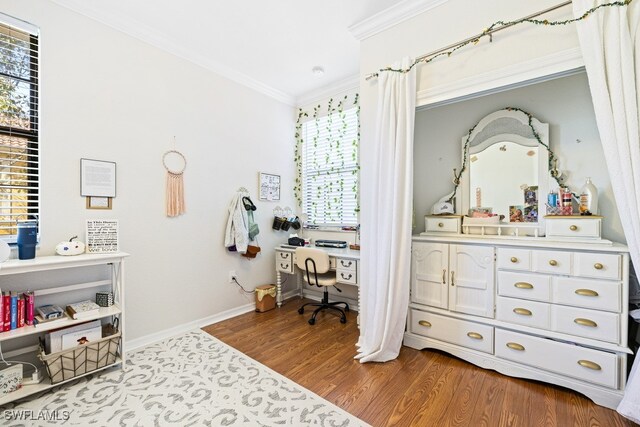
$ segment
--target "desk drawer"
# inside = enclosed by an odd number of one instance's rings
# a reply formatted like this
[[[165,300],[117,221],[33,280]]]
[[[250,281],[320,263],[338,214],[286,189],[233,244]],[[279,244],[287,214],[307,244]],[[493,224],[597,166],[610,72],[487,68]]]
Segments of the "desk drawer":
[[[547,219],[546,224],[546,235],[549,237],[587,238],[592,238],[596,239],[600,238],[601,222],[601,218],[590,218],[586,217],[572,218],[561,218],[556,217]]]
[[[338,269],[342,271],[351,271],[355,272],[356,270],[357,265],[357,261],[352,259],[348,259],[336,258],[336,269]]]
[[[337,281],[339,283],[357,285],[357,272],[354,270],[344,270],[339,267],[336,269]]]
[[[451,318],[435,314],[412,309],[410,331],[416,334],[462,346],[487,353],[493,353],[493,343],[494,327],[463,320]]]
[[[536,251],[532,251],[532,262],[534,271],[539,272],[563,275],[567,275],[571,274],[571,270],[572,252],[555,251],[546,251],[538,250]]]
[[[618,375],[619,364],[615,354],[531,336],[510,331],[495,329],[495,353],[498,357],[545,370],[614,389],[618,387]]]
[[[293,267],[294,265],[293,260],[282,260],[278,259],[280,255],[276,255],[276,271],[289,274],[293,274]]]
[[[425,228],[427,232],[459,233],[460,231],[461,217],[447,217],[429,216],[425,216]]]
[[[621,275],[621,256],[616,254],[588,253],[574,253],[575,275],[578,276],[605,279],[620,279]]]

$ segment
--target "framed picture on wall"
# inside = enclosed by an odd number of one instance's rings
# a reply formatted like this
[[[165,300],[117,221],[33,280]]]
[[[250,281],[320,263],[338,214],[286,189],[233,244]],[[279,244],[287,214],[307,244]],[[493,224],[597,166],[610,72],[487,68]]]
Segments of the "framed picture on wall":
[[[259,173],[259,200],[276,201],[280,201],[280,191],[281,177],[277,175],[265,173]]]
[[[93,197],[112,198],[116,196],[116,163],[112,162],[80,158],[81,164],[80,163],[81,174],[81,196],[88,197]]]

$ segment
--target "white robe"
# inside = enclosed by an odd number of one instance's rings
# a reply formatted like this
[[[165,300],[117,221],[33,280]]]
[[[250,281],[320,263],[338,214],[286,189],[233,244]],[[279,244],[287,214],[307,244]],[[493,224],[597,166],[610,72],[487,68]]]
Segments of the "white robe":
[[[238,253],[242,254],[246,253],[247,247],[249,243],[248,230],[248,221],[247,212],[241,199],[247,195],[239,191],[234,197],[228,207],[229,215],[225,235],[225,242],[224,244],[227,248],[235,245]]]

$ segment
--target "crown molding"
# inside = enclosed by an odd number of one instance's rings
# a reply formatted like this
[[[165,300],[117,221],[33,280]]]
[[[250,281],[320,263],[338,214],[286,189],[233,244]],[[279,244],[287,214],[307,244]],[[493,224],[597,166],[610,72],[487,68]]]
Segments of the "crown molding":
[[[449,0],[405,0],[401,2],[373,15],[347,28],[355,38],[360,41],[386,30],[417,15],[437,7]]]
[[[431,108],[463,100],[470,99],[519,87],[581,72],[584,68],[584,61],[580,47],[576,47],[531,60],[526,61],[459,80],[449,84],[445,84],[419,91],[416,98],[416,107],[420,109]]]
[[[227,66],[204,56],[197,52],[181,46],[149,27],[129,17],[96,10],[86,5],[80,0],[51,0],[56,4],[101,23],[166,52],[195,64],[219,75],[290,106],[295,106],[295,98],[290,95],[234,70]]]
[[[354,75],[334,82],[315,90],[306,93],[297,98],[296,106],[301,107],[319,102],[330,97],[334,97],[346,92],[359,89],[359,75]]]

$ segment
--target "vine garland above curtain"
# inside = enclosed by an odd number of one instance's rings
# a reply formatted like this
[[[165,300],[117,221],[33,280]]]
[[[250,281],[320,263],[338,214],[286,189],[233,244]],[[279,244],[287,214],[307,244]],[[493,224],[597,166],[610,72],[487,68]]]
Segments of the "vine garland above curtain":
[[[303,206],[303,146],[305,142],[303,130],[304,119],[311,117],[315,127],[312,131],[312,136],[307,129],[307,144],[314,144],[314,148],[321,144],[325,144],[337,154],[337,159],[328,155],[315,157],[312,164],[312,169],[316,171],[327,171],[323,179],[323,185],[318,185],[316,194],[319,198],[322,192],[334,193],[333,197],[324,197],[324,212],[335,212],[336,217],[331,219],[338,221],[342,219],[340,209],[333,209],[337,206],[341,206],[343,201],[342,196],[345,184],[344,180],[338,175],[328,180],[329,173],[346,164],[345,160],[354,163],[355,167],[352,173],[356,176],[351,189],[356,198],[356,204],[355,213],[359,212],[358,181],[358,175],[360,167],[358,161],[358,150],[360,135],[359,112],[359,94],[351,96],[347,95],[337,101],[332,98],[327,102],[325,111],[322,105],[315,106],[312,113],[299,108],[295,130],[295,145],[294,160],[296,164],[296,176],[294,188],[294,194],[299,206]],[[345,110],[357,107],[356,114],[358,121],[356,136],[350,143],[348,147],[343,146],[349,141],[344,141],[347,129],[347,120]],[[320,207],[314,203],[313,208],[317,211]],[[316,182],[317,176],[313,175],[311,179]],[[321,124],[321,120],[326,118],[325,122]]]
[[[567,25],[584,20],[601,8],[616,7],[623,7],[628,5],[634,0],[620,0],[608,3],[604,3],[593,7],[585,12],[579,17],[570,19],[554,21],[550,21],[546,19],[531,19],[527,18],[510,21],[499,20],[485,28],[481,33],[474,37],[471,37],[449,49],[437,53],[432,56],[428,55],[418,58],[405,69],[388,67],[381,69],[374,73],[368,75],[367,80],[374,77],[378,77],[380,72],[390,72],[407,73],[417,65],[421,63],[429,63],[439,57],[444,56],[448,57],[458,50],[471,44],[475,45],[479,43],[482,38],[489,37],[491,40],[491,33],[497,29],[496,27],[504,28],[513,26],[524,23],[547,26],[554,26]]]

